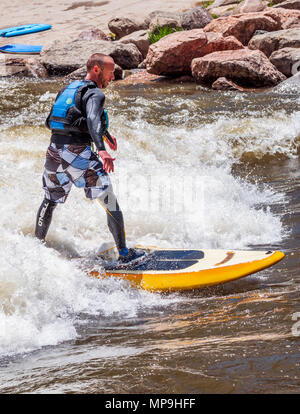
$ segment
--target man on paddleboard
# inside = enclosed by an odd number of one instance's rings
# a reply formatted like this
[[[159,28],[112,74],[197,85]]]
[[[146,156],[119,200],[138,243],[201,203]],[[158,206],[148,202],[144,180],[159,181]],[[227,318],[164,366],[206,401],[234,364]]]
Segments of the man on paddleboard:
[[[109,229],[112,234],[119,252],[119,260],[125,263],[134,260],[140,256],[141,252],[127,248],[125,236],[123,215],[114,193],[108,172],[114,172],[114,160],[106,150],[104,143],[104,139],[111,150],[117,150],[117,143],[116,138],[112,137],[107,130],[108,126],[108,117],[104,108],[105,96],[101,90],[106,87],[114,78],[115,63],[111,57],[97,52],[91,56],[87,63],[87,75],[84,81],[76,81],[63,88],[58,94],[46,121],[46,125],[52,132],[50,145],[47,150],[43,178],[43,188],[45,192],[45,197],[37,213],[35,236],[44,241],[51,222],[53,212],[57,205],[65,202],[73,184],[84,189],[86,197],[90,199],[98,199],[107,212],[107,222]],[[93,141],[102,162],[90,148]]]

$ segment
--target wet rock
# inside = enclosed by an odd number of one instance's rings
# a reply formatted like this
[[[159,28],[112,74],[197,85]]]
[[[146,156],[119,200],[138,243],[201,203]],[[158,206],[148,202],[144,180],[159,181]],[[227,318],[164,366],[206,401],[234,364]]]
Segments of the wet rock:
[[[270,59],[271,63],[281,72],[288,77],[296,74],[300,69],[300,48],[293,48],[287,47],[276,51],[271,54]]]
[[[255,36],[250,40],[248,47],[253,50],[257,49],[263,52],[268,57],[275,51],[287,47],[300,48],[300,28],[291,28],[291,29],[275,31],[276,32],[267,33]]]
[[[109,41],[110,39],[101,29],[97,28],[92,28],[92,29],[84,31],[79,34],[78,39],[86,41],[97,40],[104,40]]]
[[[180,20],[182,28],[185,30],[190,30],[198,28],[202,28],[206,26],[212,19],[212,17],[209,12],[205,9],[201,7],[195,7],[185,12],[180,16]]]
[[[236,90],[243,91],[244,89],[232,81],[229,80],[225,77],[219,77],[212,85],[212,89],[219,90]]]
[[[265,6],[261,0],[244,0],[233,10],[233,14],[247,13],[254,12],[259,12],[265,9],[266,6]]]
[[[150,46],[146,59],[146,67],[148,72],[153,74],[174,76],[187,75],[191,75],[191,62],[194,58],[203,56],[218,50],[239,49],[244,47],[236,38],[229,36],[225,38],[219,33],[204,32],[203,29],[194,29],[189,31],[177,32],[164,37],[154,44]]]
[[[299,94],[300,90],[300,72],[298,72],[298,73],[284,81],[278,85],[273,88],[273,90],[283,93],[286,92],[290,92]]]
[[[49,75],[64,76],[76,70],[85,65],[90,56],[95,53],[103,53],[112,57],[118,65],[125,69],[135,68],[144,59],[137,47],[133,44],[126,44],[118,42],[96,41],[83,41],[78,39],[68,43],[61,41],[55,41],[47,45],[45,45],[41,53],[41,63],[45,66],[48,71]]]
[[[20,76],[39,78],[44,79],[48,77],[48,73],[44,66],[40,63],[38,58],[28,57],[25,58],[17,57],[0,56],[0,77],[7,77],[17,75],[22,75]]]
[[[192,74],[196,81],[212,83],[220,77],[225,77],[230,80],[244,86],[250,86],[259,87],[276,85],[287,78],[275,68],[262,51],[245,49],[217,52],[212,53],[192,61]]]
[[[33,77],[41,79],[45,79],[48,77],[48,73],[45,67],[40,63],[39,59],[38,59],[32,57],[25,59],[25,63],[26,73],[27,76]]]
[[[120,43],[133,43],[138,48],[141,53],[143,57],[144,60],[146,56],[147,55],[150,44],[149,36],[147,31],[143,30],[140,30],[123,37],[120,41]]]
[[[86,77],[87,73],[87,71],[86,66],[83,66],[78,69],[72,72],[67,75],[66,74],[66,79],[74,81],[75,80],[82,80]]]
[[[225,17],[221,17],[213,21],[206,26],[203,30],[207,32],[216,32],[220,33],[224,36],[235,36],[243,45],[247,45],[253,34],[257,30],[261,30],[272,31],[281,29],[279,22],[270,16],[266,16],[261,12],[259,13],[249,13]]]
[[[20,58],[12,58],[1,55],[0,56],[0,77],[9,77],[15,75],[24,75],[26,72],[26,68],[24,59]]]
[[[281,3],[273,6],[275,8],[281,7],[282,8],[291,9],[295,9],[300,10],[300,1],[298,0],[288,0],[287,1],[279,2]]]
[[[118,17],[111,19],[108,23],[108,27],[111,32],[115,34],[117,39],[119,39],[136,31],[142,30],[146,30],[148,27],[148,23],[147,23],[143,20],[139,20],[135,19],[135,20],[124,17]]]

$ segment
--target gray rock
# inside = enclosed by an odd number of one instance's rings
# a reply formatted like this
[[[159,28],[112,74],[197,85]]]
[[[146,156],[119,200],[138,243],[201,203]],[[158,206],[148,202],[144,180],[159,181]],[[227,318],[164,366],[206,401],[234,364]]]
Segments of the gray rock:
[[[231,4],[231,5],[216,7],[209,10],[209,12],[214,18],[223,17],[229,16],[232,15],[234,9],[236,5],[237,4]]]
[[[236,14],[244,13],[259,12],[264,10],[265,8],[265,6],[261,0],[243,0],[242,2],[238,4],[238,5],[233,11],[233,15]]]
[[[269,57],[274,51],[287,47],[300,48],[300,28],[292,28],[290,29],[282,30],[270,32],[252,37],[248,45],[249,49],[255,50],[256,49],[261,50],[265,55]]]
[[[178,13],[171,12],[167,11],[163,11],[157,10],[152,12],[151,12],[148,17],[148,21],[150,21],[155,18],[160,17],[165,17],[170,18],[175,20],[179,20],[180,18],[180,14]]]
[[[205,26],[212,20],[212,17],[209,12],[205,9],[201,7],[195,7],[185,12],[180,16],[180,20],[182,28],[185,30],[189,30],[206,27]]]
[[[207,9],[209,10],[213,8],[227,6],[227,5],[238,4],[239,2],[239,0],[215,0]]]
[[[95,28],[90,29],[82,32],[78,35],[78,39],[87,41],[96,40],[105,40],[109,41],[111,39],[100,29],[95,27]]]
[[[141,53],[143,57],[144,60],[146,56],[147,55],[150,44],[149,36],[147,31],[143,30],[141,30],[132,33],[120,39],[120,43],[126,43],[124,44],[133,43],[138,48]]]
[[[136,31],[142,30],[146,30],[148,27],[148,23],[143,20],[143,21],[139,20],[135,20],[124,17],[118,17],[111,19],[108,23],[108,27],[111,32],[115,34],[117,39],[119,39]]]
[[[284,81],[272,89],[276,92],[283,93],[289,92],[290,93],[299,94],[300,92],[300,72],[298,72],[298,73]]]
[[[157,16],[152,18],[150,22],[149,27],[150,32],[155,33],[162,27],[167,26],[170,28],[175,29],[181,27],[181,23],[179,15],[177,18],[176,18],[164,16]]]
[[[272,53],[269,59],[274,66],[281,72],[288,77],[294,75],[300,71],[300,48],[292,48],[286,47],[288,48],[283,48]]]
[[[126,44],[118,42],[96,41],[83,41],[78,39],[67,43],[60,41],[56,41],[44,46],[41,55],[41,62],[47,69],[50,75],[64,76],[76,70],[85,65],[90,56],[95,53],[103,53],[112,57],[118,65],[125,69],[136,68],[143,59],[142,55],[138,49],[134,44]]]

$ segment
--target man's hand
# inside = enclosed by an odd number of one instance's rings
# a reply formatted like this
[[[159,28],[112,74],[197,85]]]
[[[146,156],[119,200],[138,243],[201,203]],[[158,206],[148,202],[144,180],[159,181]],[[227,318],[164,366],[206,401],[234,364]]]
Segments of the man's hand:
[[[116,158],[112,158],[108,152],[104,150],[98,152],[99,154],[99,155],[103,161],[103,168],[105,171],[106,172],[114,172],[114,167],[113,162],[115,159]]]
[[[117,149],[117,142],[116,138],[110,135],[109,137],[105,136],[104,135],[105,139],[105,140],[109,146],[111,150],[116,151]],[[110,141],[112,140],[113,142]]]

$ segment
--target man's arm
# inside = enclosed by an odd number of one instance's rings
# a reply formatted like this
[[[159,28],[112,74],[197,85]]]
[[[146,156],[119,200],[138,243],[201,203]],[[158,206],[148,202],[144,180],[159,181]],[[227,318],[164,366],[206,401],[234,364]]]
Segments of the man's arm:
[[[103,126],[101,121],[101,117],[103,112],[105,97],[103,93],[99,90],[93,90],[91,94],[86,97],[86,116],[88,129],[91,136],[99,152],[105,150],[105,148],[102,135],[104,131],[103,130]]]
[[[91,136],[103,161],[103,169],[107,172],[114,172],[114,167],[113,163],[114,159],[108,154],[105,148],[103,140],[104,126],[101,120],[102,117],[105,98],[104,94],[98,89],[93,89],[90,94],[87,93],[84,98],[85,102],[85,106],[87,123],[88,128]]]

